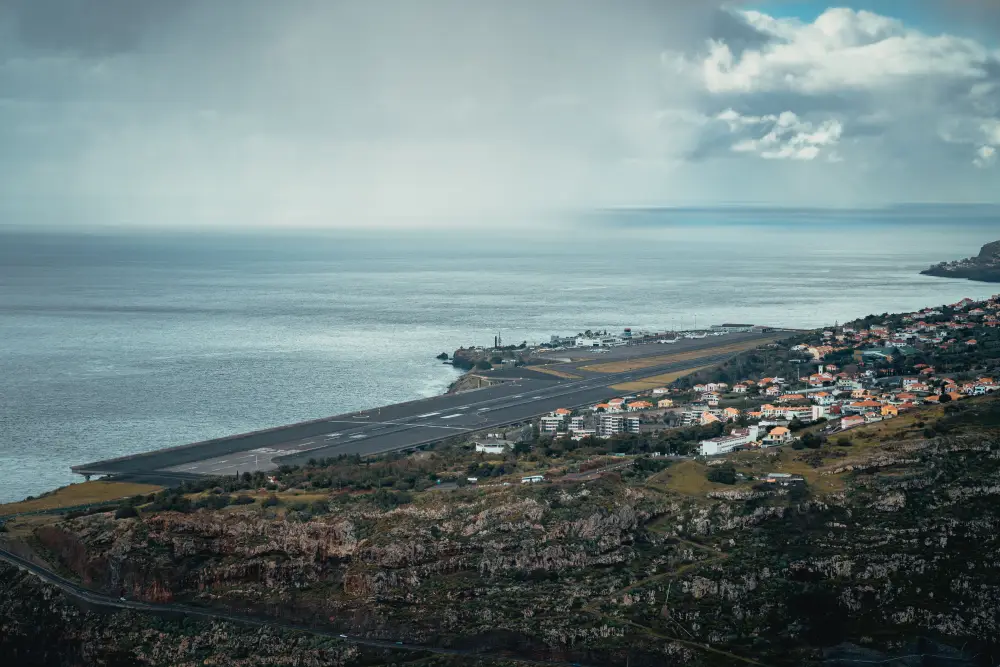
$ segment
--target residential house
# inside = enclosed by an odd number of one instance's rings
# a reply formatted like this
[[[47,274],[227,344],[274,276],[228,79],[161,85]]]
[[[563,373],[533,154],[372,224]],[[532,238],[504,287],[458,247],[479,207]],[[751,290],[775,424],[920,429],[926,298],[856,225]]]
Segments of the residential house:
[[[673,399],[665,398],[667,399],[660,399],[657,403],[657,408],[669,408],[674,406],[674,402]]]
[[[835,398],[832,393],[826,392],[818,392],[811,395],[813,401],[816,405],[825,406],[833,405]]]
[[[869,400],[864,400],[860,401],[856,401],[842,407],[845,411],[857,414],[862,414],[874,410],[881,410],[882,405],[879,401]]]
[[[610,411],[622,411],[627,401],[623,398],[613,398],[607,401],[607,402],[610,407]]]
[[[846,430],[858,426],[863,425],[865,421],[864,417],[860,415],[850,415],[842,417],[839,424],[841,430]]]
[[[763,446],[775,446],[788,443],[792,440],[791,432],[787,427],[777,426],[770,431],[763,439]]]
[[[835,376],[830,373],[824,372],[809,375],[808,380],[809,386],[814,388],[826,386],[827,384],[831,384],[835,382]]]
[[[700,419],[700,424],[704,426],[705,425],[709,425],[714,423],[718,423],[722,420],[717,416],[709,412],[703,412]]]

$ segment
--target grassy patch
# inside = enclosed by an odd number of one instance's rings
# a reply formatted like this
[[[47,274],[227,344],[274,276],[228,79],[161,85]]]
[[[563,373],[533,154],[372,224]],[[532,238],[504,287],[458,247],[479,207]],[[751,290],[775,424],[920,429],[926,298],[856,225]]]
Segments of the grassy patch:
[[[649,368],[666,364],[697,360],[722,354],[733,354],[758,347],[769,342],[774,339],[759,339],[733,344],[649,357],[643,357],[589,365],[581,367],[581,370],[603,373],[616,373]]]
[[[582,376],[576,375],[556,368],[552,368],[545,366],[530,366],[526,369],[533,371],[535,371],[564,379],[575,380],[582,379]]]
[[[634,392],[637,391],[648,391],[668,384],[680,378],[710,367],[708,366],[702,366],[681,371],[656,375],[630,382],[620,383],[610,387],[617,390]]]
[[[709,492],[723,490],[739,489],[741,485],[728,485],[709,481],[706,476],[709,467],[697,461],[687,460],[674,465],[651,477],[647,480],[646,485],[658,490],[678,493],[690,496],[705,497]]]
[[[44,496],[19,502],[0,505],[0,516],[29,512],[62,508],[97,503],[153,493],[160,491],[163,487],[152,485],[98,480],[63,487]]]

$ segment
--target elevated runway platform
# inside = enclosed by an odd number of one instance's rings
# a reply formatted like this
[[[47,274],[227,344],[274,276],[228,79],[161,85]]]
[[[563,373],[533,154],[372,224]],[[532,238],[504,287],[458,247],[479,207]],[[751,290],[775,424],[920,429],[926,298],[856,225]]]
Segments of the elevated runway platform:
[[[520,378],[510,370],[504,371],[502,384],[462,393],[445,395],[195,443],[75,466],[71,470],[84,476],[105,475],[179,483],[194,476],[220,476],[260,470],[269,471],[285,463],[298,464],[311,459],[357,454],[364,455],[412,449],[457,436],[464,437],[474,432],[526,421],[561,407],[571,408],[590,405],[621,394],[610,386],[664,373],[671,373],[717,364],[734,355],[734,342],[749,347],[776,339],[776,334],[737,334],[682,342],[675,345],[634,345],[632,357],[616,355],[616,360],[631,358],[656,360],[650,365],[622,372],[581,371],[578,367],[607,361],[597,354],[593,360],[565,366],[572,379],[531,372]]]

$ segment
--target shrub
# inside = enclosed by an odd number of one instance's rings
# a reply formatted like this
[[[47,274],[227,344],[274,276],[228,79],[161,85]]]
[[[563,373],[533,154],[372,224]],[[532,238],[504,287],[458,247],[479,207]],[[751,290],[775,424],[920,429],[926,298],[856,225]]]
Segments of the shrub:
[[[234,500],[233,498],[232,504],[237,505],[248,505],[254,503],[254,499],[250,496],[243,494],[239,494]]]
[[[843,447],[849,447],[853,445],[853,444],[849,437],[843,436],[836,440],[836,445]]]
[[[280,500],[273,494],[271,494],[262,501],[261,505],[264,507],[272,507],[276,506],[280,504]]]
[[[792,485],[789,489],[788,496],[791,501],[798,502],[804,500],[809,496],[809,490],[805,483]]]
[[[125,505],[118,508],[115,513],[115,519],[135,518],[139,516],[138,512],[133,506],[129,505]]]

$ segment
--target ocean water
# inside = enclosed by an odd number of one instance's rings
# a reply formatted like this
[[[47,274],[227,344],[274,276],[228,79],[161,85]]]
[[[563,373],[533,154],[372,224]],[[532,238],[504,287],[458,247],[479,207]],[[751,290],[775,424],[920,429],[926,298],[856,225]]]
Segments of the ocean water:
[[[537,341],[590,328],[683,328],[732,321],[801,327],[819,326],[872,313],[890,312],[993,294],[999,286],[919,276],[918,271],[936,261],[967,256],[1000,235],[1000,221],[991,211],[922,209],[916,212],[643,212],[595,214],[546,235],[521,229],[415,234],[397,232],[304,234],[0,233],[0,503],[76,481],[69,465],[441,393],[457,374],[433,357],[464,344],[489,344],[498,329],[506,342]]]

